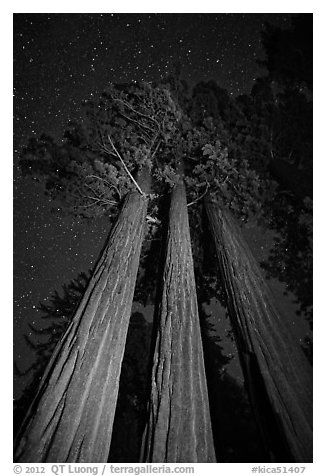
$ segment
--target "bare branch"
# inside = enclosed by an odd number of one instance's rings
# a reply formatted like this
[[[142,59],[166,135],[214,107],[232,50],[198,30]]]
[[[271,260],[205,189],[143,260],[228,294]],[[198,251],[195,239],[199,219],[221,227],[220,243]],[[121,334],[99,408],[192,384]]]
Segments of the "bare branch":
[[[151,215],[147,215],[146,218],[147,223],[151,223],[156,224],[158,225],[162,223],[161,222],[158,218],[150,216]]]
[[[100,151],[101,151],[109,155],[112,155],[113,157],[117,157],[119,158],[117,154],[108,149],[104,144],[97,143],[97,145]]]
[[[161,142],[161,138],[158,142],[156,147],[152,155],[151,154],[151,158],[155,158],[154,157],[162,141]]]
[[[144,192],[141,189],[136,181],[132,175],[129,171],[126,165],[121,156],[115,147],[113,143],[109,134],[108,133],[108,138],[111,145],[113,149],[117,155],[121,162],[123,166],[129,177],[132,181],[141,195],[145,196]]]
[[[121,116],[122,116],[128,120],[129,120],[135,123],[140,127],[144,129],[150,130],[153,133],[155,133],[155,130],[148,126],[144,124],[143,124],[136,120],[126,115],[121,112],[120,111]]]
[[[79,205],[79,207],[86,208],[100,204],[110,205],[113,206],[117,206],[118,204],[118,202],[109,200],[105,200],[96,198],[95,197],[87,196],[88,199],[93,200],[93,203],[92,203],[85,205]]]
[[[101,199],[101,195],[98,193],[97,193],[95,189],[86,183],[85,182],[85,187],[89,189],[94,195],[96,197],[100,199]]]
[[[119,101],[120,102],[131,110],[138,115],[139,115],[146,118],[151,120],[156,123],[159,129],[160,129],[160,125],[157,120],[149,115],[144,114],[139,111],[138,111],[131,106],[128,102],[124,101],[119,98],[114,98],[115,101]]]
[[[205,192],[196,199],[188,204],[187,203],[187,207],[190,207],[191,206],[203,198],[206,194],[209,188],[209,185],[207,181],[206,182],[206,187]]]
[[[119,199],[121,199],[121,195],[119,189],[113,183],[109,182],[105,179],[96,175],[95,175],[91,174],[93,175],[89,175],[86,177],[95,178],[102,181],[107,184],[110,189],[113,188],[115,190],[119,197]]]
[[[151,146],[150,144],[154,142],[149,140],[149,135],[146,131],[142,131],[143,132],[142,136],[135,133],[135,137],[141,141],[144,141],[146,145],[150,148]]]

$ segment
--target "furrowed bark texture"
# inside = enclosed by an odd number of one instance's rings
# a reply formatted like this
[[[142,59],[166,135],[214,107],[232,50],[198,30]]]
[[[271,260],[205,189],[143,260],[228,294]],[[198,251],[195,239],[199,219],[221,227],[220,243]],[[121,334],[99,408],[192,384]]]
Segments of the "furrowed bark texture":
[[[241,231],[230,214],[207,199],[205,205],[211,228],[228,299],[228,307],[233,326],[250,398],[264,437],[265,443],[271,452],[271,459],[283,458],[298,462],[312,462],[312,370],[299,346],[291,337],[289,330],[273,304],[273,299],[256,261],[241,235]]]
[[[153,365],[151,394],[149,406],[149,420],[144,434],[142,459],[147,462],[215,462],[215,454],[212,434],[201,338],[197,302],[186,200],[185,186],[177,183],[172,192],[169,219],[169,224],[161,300],[158,316],[158,326]]]
[[[70,325],[57,347],[44,375],[40,388],[21,430],[16,453],[16,461],[25,462],[106,462],[109,452],[112,428],[118,391],[120,373],[131,309],[143,235],[148,200],[136,192],[131,192],[127,197],[120,214],[109,235],[108,240],[83,298]]]

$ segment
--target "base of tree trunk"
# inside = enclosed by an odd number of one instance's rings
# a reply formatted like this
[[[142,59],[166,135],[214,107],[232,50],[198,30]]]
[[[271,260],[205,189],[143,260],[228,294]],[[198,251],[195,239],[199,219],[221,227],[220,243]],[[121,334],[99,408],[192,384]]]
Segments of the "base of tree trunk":
[[[312,462],[312,370],[302,350],[292,337],[291,332],[273,304],[273,298],[258,266],[249,248],[242,237],[240,229],[230,214],[211,201],[206,200],[205,205],[228,298],[228,307],[251,402],[272,460],[279,461]]]
[[[18,437],[15,458],[16,462],[89,462],[106,462],[108,457],[119,384],[119,379],[138,268],[148,200],[137,192],[133,192],[128,195],[118,218],[110,233],[108,240],[82,300],[71,323],[57,347],[51,359],[34,400]]]
[[[216,462],[211,426],[209,407],[196,293],[185,190],[184,184],[178,184],[173,189],[170,208],[169,224],[161,301],[158,312],[157,336],[153,362],[151,394],[149,408],[149,419],[144,437],[143,461],[148,462],[188,463],[199,462]]]

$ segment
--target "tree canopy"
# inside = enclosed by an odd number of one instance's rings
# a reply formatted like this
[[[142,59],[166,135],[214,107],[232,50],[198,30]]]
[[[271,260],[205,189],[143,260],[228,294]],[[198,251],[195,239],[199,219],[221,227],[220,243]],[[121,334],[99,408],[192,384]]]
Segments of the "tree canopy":
[[[150,83],[110,84],[100,97],[84,104],[84,120],[69,124],[62,140],[56,141],[47,135],[31,140],[24,150],[20,161],[22,172],[42,182],[46,192],[54,200],[61,203],[62,210],[87,218],[95,218],[103,214],[112,219],[116,216],[130,190],[142,195],[150,201],[147,218],[148,231],[143,248],[135,298],[145,304],[155,301],[158,260],[152,258],[160,255],[164,234],[162,223],[166,222],[168,194],[181,178],[186,189],[198,293],[201,307],[202,327],[207,329],[207,318],[202,305],[216,296],[226,303],[220,276],[210,274],[210,266],[215,258],[214,251],[204,241],[207,226],[203,212],[203,199],[208,197],[222,208],[232,212],[240,223],[255,226],[258,222],[275,233],[275,240],[270,253],[263,265],[269,276],[281,280],[295,296],[301,313],[312,323],[312,106],[310,93],[312,88],[311,43],[304,39],[312,37],[310,16],[298,16],[290,30],[283,30],[267,25],[262,37],[266,58],[261,64],[267,69],[268,75],[257,79],[251,93],[233,98],[214,81],[202,82],[191,88],[181,79],[179,71],[158,84]],[[51,353],[57,335],[65,328],[67,320],[64,316],[58,324],[51,327],[52,339],[37,350],[41,362]],[[122,377],[122,387],[127,389],[121,400],[130,398],[137,412],[144,412],[144,402],[128,379],[124,382]],[[78,280],[64,289],[66,305],[70,304],[83,287]],[[215,353],[221,366],[227,363],[216,340],[206,355]],[[138,314],[138,325],[145,331],[139,340],[148,339],[148,326]],[[61,317],[67,314],[66,308],[61,314],[61,299],[57,293],[52,300]],[[145,172],[150,175],[150,186],[143,187],[142,177]],[[136,353],[143,356],[138,341],[133,344]],[[49,331],[33,329],[35,333],[47,335]],[[203,339],[210,343],[207,332],[202,331]],[[229,388],[236,388],[232,380],[226,380]],[[143,379],[142,370],[136,361],[135,366]],[[133,356],[127,371],[134,366]],[[87,276],[82,275],[82,282],[86,284]]]

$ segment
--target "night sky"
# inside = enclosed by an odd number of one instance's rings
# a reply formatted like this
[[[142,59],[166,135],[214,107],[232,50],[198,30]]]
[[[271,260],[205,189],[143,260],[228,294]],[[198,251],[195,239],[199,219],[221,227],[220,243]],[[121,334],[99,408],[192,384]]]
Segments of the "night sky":
[[[87,222],[53,212],[51,203],[37,183],[21,177],[17,167],[19,151],[31,136],[38,137],[44,132],[60,140],[69,119],[78,120],[82,115],[81,102],[101,93],[109,82],[157,81],[171,71],[174,63],[180,62],[183,79],[192,85],[199,81],[213,79],[234,96],[250,91],[256,77],[264,76],[264,71],[255,61],[263,56],[259,34],[265,21],[285,28],[290,26],[291,14],[106,14],[14,14],[14,333],[14,356],[19,369],[24,370],[32,363],[32,355],[22,336],[30,333],[28,322],[39,327],[41,313],[37,309],[50,295],[81,272],[92,267],[107,235],[108,225],[105,218]],[[265,248],[259,236],[251,236],[257,256],[262,258]],[[15,397],[19,397],[26,382],[25,378],[15,377]]]

